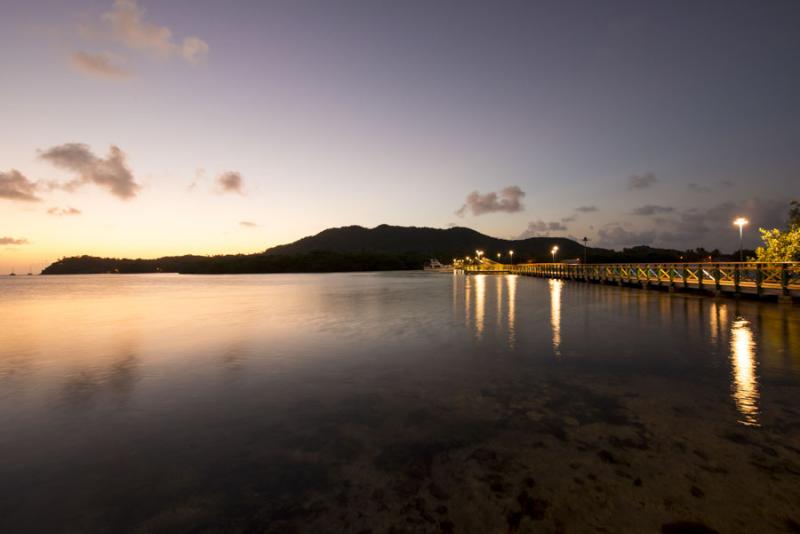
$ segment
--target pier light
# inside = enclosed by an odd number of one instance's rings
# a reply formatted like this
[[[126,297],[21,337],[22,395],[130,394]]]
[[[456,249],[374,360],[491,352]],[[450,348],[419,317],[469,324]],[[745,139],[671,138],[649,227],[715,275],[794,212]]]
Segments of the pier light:
[[[556,255],[559,249],[559,248],[556,244],[551,250],[552,257],[553,259],[553,263],[555,263],[555,261]]]
[[[511,263],[513,266],[513,258],[514,252],[513,250],[509,250],[509,254]]]
[[[743,217],[737,217],[732,223],[739,228],[740,243],[739,256],[740,262],[743,262],[743,227],[749,223],[747,219]]]
[[[501,253],[498,252],[497,255],[498,260],[500,260],[501,256]]]

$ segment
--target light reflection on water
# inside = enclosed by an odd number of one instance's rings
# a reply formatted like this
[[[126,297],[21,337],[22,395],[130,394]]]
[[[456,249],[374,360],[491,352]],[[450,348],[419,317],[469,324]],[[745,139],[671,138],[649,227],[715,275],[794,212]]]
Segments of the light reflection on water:
[[[550,290],[550,321],[552,332],[552,344],[554,353],[557,357],[561,357],[561,293],[563,281],[556,279],[551,279],[548,281]]]
[[[732,388],[735,401],[742,418],[742,424],[758,426],[758,405],[759,393],[756,372],[756,346],[750,323],[742,317],[737,317],[731,325],[731,357],[733,381]]]
[[[348,435],[354,429],[378,440],[363,449],[380,451],[405,425],[407,404],[417,402],[439,426],[470,398],[485,408],[495,398],[514,408],[520,391],[532,391],[528,384],[504,390],[501,385],[530,374],[543,382],[541,391],[558,391],[572,380],[570,392],[599,388],[609,398],[649,398],[657,393],[665,411],[696,403],[703,405],[692,425],[708,421],[741,429],[743,424],[767,431],[778,417],[797,425],[774,401],[776,394],[800,386],[800,313],[793,307],[721,300],[517,276],[409,273],[365,273],[361,274],[192,277],[167,276],[27,277],[0,280],[3,315],[0,341],[0,510],[18,510],[20,521],[48,508],[53,522],[90,507],[112,485],[119,496],[150,485],[155,473],[183,461],[190,494],[192,476],[218,481],[220,494],[241,483],[225,465],[242,461],[242,450],[256,458],[300,456],[292,447],[320,431],[320,442],[330,443],[330,428]],[[501,422],[467,427],[466,441],[494,432],[512,416],[503,412]],[[579,399],[571,418],[579,421],[599,393]],[[313,447],[303,458],[325,458]],[[624,383],[625,391],[609,389],[611,383]],[[267,478],[252,470],[256,485]],[[521,412],[536,417],[538,406]],[[250,470],[242,468],[236,476],[247,478]],[[59,459],[60,471],[52,470],[53,459]],[[274,449],[252,451],[253,444]],[[281,450],[281,438],[292,444]],[[491,398],[482,394],[492,384]]]
[[[508,332],[508,339],[509,347],[513,349],[516,345],[516,305],[517,275],[508,275],[505,279],[508,286],[508,316],[507,320]]]
[[[482,337],[484,325],[486,298],[486,281],[487,275],[479,274],[474,276],[475,280],[474,290],[475,292],[475,331],[478,338]]]
[[[665,326],[673,326],[678,302],[683,309],[686,335],[700,335],[702,339],[704,329],[696,330],[698,320],[703,321],[706,315],[708,323],[707,340],[712,348],[720,347],[727,357],[731,372],[730,387],[735,406],[740,415],[739,423],[757,426],[759,422],[759,397],[757,349],[758,341],[753,332],[750,321],[738,315],[732,322],[729,318],[730,303],[707,299],[657,294],[647,292],[638,294],[604,295],[605,300],[613,300],[618,312],[623,312],[620,320],[629,325],[633,313],[642,324],[650,323],[653,318]],[[487,285],[495,283],[496,330],[506,332],[506,344],[509,349],[515,349],[517,341],[517,275],[480,275],[466,276],[465,282],[454,276],[457,289],[463,287],[466,293],[464,300],[468,322],[470,301],[475,301],[475,314],[470,324],[478,340],[485,334]],[[549,307],[549,333],[553,355],[562,357],[562,315],[564,280],[548,279],[546,301]],[[788,354],[788,345],[792,338],[797,346],[797,331],[794,336],[788,336],[790,310],[769,304],[747,303],[760,316],[765,306],[771,316],[780,316],[784,319],[772,322],[784,326],[772,329],[784,334],[782,342],[771,337],[775,349]],[[582,337],[597,333],[584,320]],[[636,339],[641,335],[628,329],[622,335]],[[791,360],[790,372],[797,373],[797,361]],[[651,307],[641,304],[651,300],[658,305]],[[577,286],[576,291],[587,289]],[[581,351],[571,351],[573,355]],[[501,317],[505,308],[505,317]]]

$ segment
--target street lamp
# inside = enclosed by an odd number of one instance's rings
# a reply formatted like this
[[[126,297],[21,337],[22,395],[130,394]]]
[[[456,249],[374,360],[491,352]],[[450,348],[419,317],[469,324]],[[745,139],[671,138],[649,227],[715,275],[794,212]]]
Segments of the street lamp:
[[[740,262],[743,262],[743,226],[747,225],[749,222],[745,217],[739,217],[733,221],[733,224],[739,227],[740,243],[740,251],[739,249]]]
[[[588,237],[584,237],[582,240],[584,244],[584,264],[588,264],[588,249],[587,244],[589,240]]]
[[[553,259],[553,263],[555,263],[555,258],[559,248],[558,246],[553,246],[552,250],[551,248],[551,252]]]
[[[498,252],[497,254],[498,262],[500,262],[501,257],[501,253]]]
[[[513,258],[514,252],[513,250],[509,250],[510,259],[512,266],[513,264]]]

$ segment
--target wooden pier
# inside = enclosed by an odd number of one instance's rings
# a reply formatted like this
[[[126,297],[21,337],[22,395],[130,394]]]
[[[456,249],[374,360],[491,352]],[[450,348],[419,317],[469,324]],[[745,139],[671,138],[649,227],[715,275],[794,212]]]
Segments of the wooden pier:
[[[675,291],[694,291],[710,295],[751,296],[758,298],[775,298],[779,301],[791,303],[793,298],[800,298],[800,262],[774,263],[743,262],[691,263],[644,263],[588,264],[544,263],[509,265],[482,258],[480,262],[460,265],[456,267],[468,273],[508,273],[549,278],[555,278],[579,281]]]

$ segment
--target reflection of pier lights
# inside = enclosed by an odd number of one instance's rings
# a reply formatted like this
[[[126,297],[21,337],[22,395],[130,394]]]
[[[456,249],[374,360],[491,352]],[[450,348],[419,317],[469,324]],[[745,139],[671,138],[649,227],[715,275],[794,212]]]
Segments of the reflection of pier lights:
[[[758,407],[759,393],[756,373],[755,344],[751,327],[749,322],[743,318],[737,317],[733,322],[731,328],[731,359],[733,375],[732,394],[738,410],[742,417],[741,423],[751,426],[758,426]]]
[[[514,349],[516,340],[515,323],[515,310],[516,292],[517,276],[512,274],[506,276],[506,280],[508,281],[508,321],[509,343],[510,348]]]
[[[480,274],[474,276],[475,280],[475,327],[477,336],[481,338],[484,329],[485,307],[486,279],[486,275]]]
[[[500,329],[502,324],[502,320],[503,290],[503,278],[498,278],[496,282],[496,319],[498,332]]]
[[[561,356],[561,293],[563,282],[557,279],[549,279],[549,283],[551,307],[551,319],[552,343],[554,352],[557,357]]]
[[[715,344],[724,339],[723,333],[727,328],[728,321],[727,310],[727,304],[714,302],[711,305],[709,318],[710,336],[711,342]]]
[[[465,306],[465,325],[469,328],[470,318],[470,312],[472,292],[472,276],[465,276],[465,292],[464,296]]]

